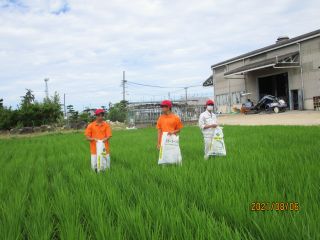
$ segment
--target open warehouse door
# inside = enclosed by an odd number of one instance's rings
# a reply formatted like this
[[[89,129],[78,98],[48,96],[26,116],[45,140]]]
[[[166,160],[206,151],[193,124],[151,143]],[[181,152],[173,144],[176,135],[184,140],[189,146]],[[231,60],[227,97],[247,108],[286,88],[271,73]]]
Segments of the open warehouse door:
[[[259,94],[259,96],[260,100],[263,96],[268,95],[276,96],[277,97],[284,100],[285,102],[289,103],[289,97],[288,76],[288,72],[284,73],[262,77],[258,78]]]

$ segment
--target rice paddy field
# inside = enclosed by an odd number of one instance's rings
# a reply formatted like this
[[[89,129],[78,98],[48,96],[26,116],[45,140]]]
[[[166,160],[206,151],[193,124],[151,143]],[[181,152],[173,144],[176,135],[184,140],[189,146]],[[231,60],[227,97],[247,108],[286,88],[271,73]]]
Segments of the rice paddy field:
[[[0,139],[0,239],[320,239],[319,227],[320,211],[320,127],[257,126],[253,127],[225,126],[224,130],[227,156],[207,160],[203,160],[203,145],[200,130],[195,127],[184,127],[180,137],[183,160],[183,166],[161,167],[157,165],[156,130],[151,128],[132,131],[114,131],[111,143],[111,170],[101,174],[97,174],[90,170],[90,162],[89,147],[82,133],[61,134],[33,137]]]

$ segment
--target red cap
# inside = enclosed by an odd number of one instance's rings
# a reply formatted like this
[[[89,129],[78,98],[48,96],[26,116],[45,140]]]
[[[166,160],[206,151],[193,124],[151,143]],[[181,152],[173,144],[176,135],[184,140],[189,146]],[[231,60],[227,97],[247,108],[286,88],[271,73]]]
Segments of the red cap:
[[[169,100],[165,100],[163,101],[162,101],[160,105],[162,106],[166,106],[170,108],[172,108],[172,102]]]
[[[95,111],[95,115],[98,115],[105,112],[103,109],[98,109]]]
[[[214,105],[214,101],[212,100],[208,100],[206,103],[206,105]]]

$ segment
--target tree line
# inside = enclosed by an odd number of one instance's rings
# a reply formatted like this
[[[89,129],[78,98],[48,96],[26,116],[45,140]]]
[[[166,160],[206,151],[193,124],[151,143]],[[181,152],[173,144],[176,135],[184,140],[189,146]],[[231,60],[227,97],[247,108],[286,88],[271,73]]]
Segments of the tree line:
[[[56,92],[52,97],[44,98],[42,102],[36,101],[33,93],[31,89],[26,89],[26,94],[21,97],[21,101],[17,109],[12,109],[12,107],[6,107],[3,103],[3,99],[1,99],[0,104],[0,130],[8,130],[12,128],[27,127],[32,127],[57,123],[61,120],[63,116],[62,114],[59,95]]]
[[[16,109],[4,106],[4,100],[0,98],[0,130],[9,130],[13,128],[31,127],[35,127],[43,125],[66,125],[75,126],[80,122],[85,124],[92,121],[95,117],[88,111],[84,111],[80,113],[74,110],[73,105],[67,105],[67,112],[68,120],[64,119],[64,116],[59,94],[55,92],[53,96],[44,98],[42,102],[36,101],[32,89],[26,89],[25,95],[21,97],[20,103]],[[127,106],[128,102],[122,101],[113,105],[110,104],[108,110],[103,106],[102,106],[106,111],[106,119],[113,121],[125,122],[127,117]]]

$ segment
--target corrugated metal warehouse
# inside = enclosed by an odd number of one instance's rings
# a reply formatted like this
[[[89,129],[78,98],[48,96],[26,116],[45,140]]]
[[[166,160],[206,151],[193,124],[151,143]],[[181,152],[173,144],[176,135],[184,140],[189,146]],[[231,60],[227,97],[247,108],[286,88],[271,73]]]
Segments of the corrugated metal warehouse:
[[[216,104],[218,111],[223,113],[230,112],[233,107],[240,107],[247,99],[247,93],[251,93],[249,98],[256,104],[263,95],[273,95],[283,99],[288,103],[291,110],[310,110],[314,109],[314,97],[320,96],[320,29],[290,39],[287,37],[279,37],[275,44],[238,56],[211,66],[212,74],[203,84],[203,86],[214,86],[214,92]]]

